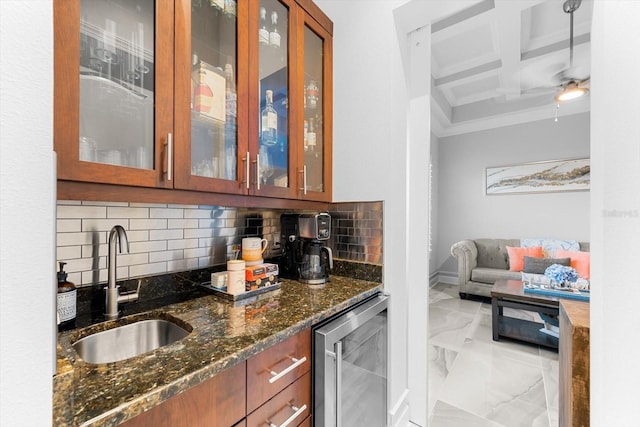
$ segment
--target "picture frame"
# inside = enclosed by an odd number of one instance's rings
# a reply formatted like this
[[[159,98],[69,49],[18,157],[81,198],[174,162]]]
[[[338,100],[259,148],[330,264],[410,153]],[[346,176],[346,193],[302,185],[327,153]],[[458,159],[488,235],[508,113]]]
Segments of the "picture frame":
[[[487,167],[485,174],[485,187],[486,195],[521,194],[558,192],[577,191],[590,191],[590,158],[580,158],[578,159],[552,160],[501,166]]]

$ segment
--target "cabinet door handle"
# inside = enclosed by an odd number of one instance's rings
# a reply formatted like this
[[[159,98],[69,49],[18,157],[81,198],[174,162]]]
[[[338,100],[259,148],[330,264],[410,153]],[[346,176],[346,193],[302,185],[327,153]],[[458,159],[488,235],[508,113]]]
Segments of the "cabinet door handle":
[[[307,408],[306,404],[304,404],[299,408],[293,405],[289,405],[294,412],[284,423],[279,426],[273,423],[268,424],[271,427],[286,427],[305,411]]]
[[[272,384],[293,370],[307,361],[306,356],[299,359],[290,356],[290,358],[294,363],[279,373],[274,371],[269,371],[272,376],[269,380],[269,383]]]
[[[250,187],[249,177],[250,173],[250,154],[248,150],[246,153],[246,157],[243,158],[243,162],[245,163],[245,177],[243,183],[246,183],[245,184],[247,191]]]
[[[300,189],[299,190],[303,192],[304,195],[308,194],[307,193],[307,170],[306,165],[304,165],[302,170],[299,171],[299,173],[301,173],[303,177],[303,186],[298,188]]]
[[[172,165],[173,161],[172,158],[173,152],[173,148],[172,133],[168,133],[167,140],[167,166],[166,170],[167,176],[167,180],[170,181],[172,180]]]
[[[260,162],[259,153],[258,155],[257,153],[255,162],[256,164],[256,188],[259,192],[260,188],[261,174],[260,166]]]

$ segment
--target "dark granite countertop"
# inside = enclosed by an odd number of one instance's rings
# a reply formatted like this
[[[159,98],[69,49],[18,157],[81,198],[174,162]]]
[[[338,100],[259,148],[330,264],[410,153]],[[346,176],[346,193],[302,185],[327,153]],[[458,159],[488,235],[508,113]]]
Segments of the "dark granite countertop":
[[[339,276],[331,276],[330,282],[322,287],[311,287],[295,281],[282,280],[281,288],[261,295],[257,300],[248,302],[232,302],[213,295],[205,296],[81,329],[59,333],[58,342],[58,372],[54,379],[53,424],[57,426],[114,426],[214,376],[225,369],[241,362],[256,354],[382,290],[382,284]],[[105,364],[89,364],[78,358],[70,343],[88,334],[113,327],[115,321],[118,325],[148,318],[162,318],[188,325],[194,329],[187,337],[175,343],[127,360]]]

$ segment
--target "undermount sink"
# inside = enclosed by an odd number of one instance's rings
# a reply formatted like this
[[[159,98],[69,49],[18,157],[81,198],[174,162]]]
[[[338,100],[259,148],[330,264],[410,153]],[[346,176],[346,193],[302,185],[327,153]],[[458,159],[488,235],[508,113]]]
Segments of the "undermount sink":
[[[79,340],[73,344],[73,348],[84,361],[94,364],[117,362],[149,352],[160,347],[174,343],[188,336],[190,331],[173,322],[161,319],[152,319],[148,320],[142,320],[89,335]]]

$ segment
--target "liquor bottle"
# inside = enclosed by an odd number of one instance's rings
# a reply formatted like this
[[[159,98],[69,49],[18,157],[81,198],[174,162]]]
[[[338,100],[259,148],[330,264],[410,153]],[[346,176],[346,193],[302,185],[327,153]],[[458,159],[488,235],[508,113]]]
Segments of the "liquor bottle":
[[[274,10],[271,14],[271,31],[269,34],[269,44],[273,47],[279,48],[280,46],[281,37],[278,31],[278,23],[277,25],[278,15]]]
[[[310,151],[314,151],[316,146],[316,134],[315,130],[314,119],[312,118],[310,119],[309,120],[309,128],[307,134],[307,143]]]
[[[262,142],[264,145],[271,146],[277,144],[277,124],[278,118],[277,113],[273,106],[273,92],[270,90],[266,90],[266,105],[261,114],[261,130]]]
[[[304,122],[304,130],[303,137],[304,147],[304,151],[308,151],[308,135],[309,125],[309,121],[305,119]]]
[[[265,45],[265,46],[270,44],[270,35],[269,31],[267,27],[266,14],[266,10],[263,6],[260,9],[260,22],[259,37],[259,41],[260,45]]]
[[[311,80],[308,85],[306,89],[306,106],[310,109],[316,109],[319,96],[319,89],[315,80]]]
[[[224,0],[224,11],[227,16],[231,17],[235,17],[237,14],[237,1],[235,0]]]
[[[200,70],[199,75],[199,82],[196,87],[195,92],[195,110],[202,113],[207,113],[211,110],[213,101],[213,93],[210,87],[205,83],[206,73],[204,70]]]

